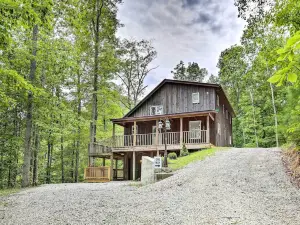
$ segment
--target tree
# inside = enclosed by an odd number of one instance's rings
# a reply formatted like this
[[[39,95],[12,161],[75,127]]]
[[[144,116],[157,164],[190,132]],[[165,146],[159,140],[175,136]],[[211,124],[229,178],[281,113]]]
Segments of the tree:
[[[150,41],[144,40],[139,41],[133,40],[125,40],[121,43],[120,50],[120,68],[118,74],[125,92],[126,99],[123,103],[129,110],[133,108],[137,103],[139,98],[144,92],[147,87],[144,83],[145,78],[148,76],[151,71],[158,67],[150,67],[151,64],[156,57],[157,53]]]
[[[204,78],[208,75],[208,73],[207,69],[204,68],[200,68],[198,64],[194,62],[189,62],[187,67],[185,67],[183,61],[180,61],[180,63],[176,65],[176,66],[173,71],[170,72],[173,73],[173,78],[178,80],[182,80],[198,82],[203,82]]]

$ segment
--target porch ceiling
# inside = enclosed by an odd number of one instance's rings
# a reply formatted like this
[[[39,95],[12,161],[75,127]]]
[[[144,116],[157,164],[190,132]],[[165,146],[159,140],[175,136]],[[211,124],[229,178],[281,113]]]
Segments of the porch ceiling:
[[[200,116],[206,116],[214,114],[216,114],[216,111],[204,111],[202,112],[195,112],[181,113],[175,114],[157,115],[153,116],[135,117],[128,117],[116,119],[111,119],[111,120],[114,124],[123,125],[124,125],[129,122],[140,121],[150,121],[163,119],[167,118],[171,119],[172,118],[182,118]]]

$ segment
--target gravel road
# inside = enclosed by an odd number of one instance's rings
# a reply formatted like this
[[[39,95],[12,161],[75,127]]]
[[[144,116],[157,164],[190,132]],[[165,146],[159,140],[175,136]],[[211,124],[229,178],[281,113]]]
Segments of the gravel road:
[[[5,198],[0,198],[0,224],[40,225],[49,224],[145,224],[248,224],[261,224],[300,225],[300,191],[290,183],[289,178],[285,173],[281,160],[280,151],[275,149],[233,149],[226,151],[220,151],[216,155],[192,164],[179,171],[172,177],[154,184],[142,187],[131,186],[131,182],[113,182],[101,184],[62,184],[44,185],[40,187],[29,189]]]

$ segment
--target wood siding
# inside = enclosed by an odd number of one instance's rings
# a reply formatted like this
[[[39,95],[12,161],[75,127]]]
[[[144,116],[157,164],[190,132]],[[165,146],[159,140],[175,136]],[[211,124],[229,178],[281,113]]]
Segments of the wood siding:
[[[141,117],[150,115],[150,106],[163,105],[163,114],[172,114],[189,112],[193,112],[211,110],[215,110],[215,89],[212,87],[205,87],[194,85],[181,84],[171,83],[167,83],[159,89],[148,99],[138,108],[129,116],[132,117]],[[192,103],[192,93],[196,93],[199,92],[200,99],[199,103]]]
[[[224,96],[217,92],[216,95],[220,96],[219,97],[219,106],[217,106],[217,101],[216,104],[216,109],[219,108],[219,112],[215,115],[214,134],[215,138],[216,146],[232,146],[233,141],[232,138],[232,124],[230,121],[232,117],[232,114],[229,109],[228,103]],[[218,122],[220,125],[220,134],[218,134]],[[228,112],[228,120],[226,117],[226,109]],[[229,140],[231,137],[231,145]],[[223,104],[224,106],[224,114],[223,111]]]

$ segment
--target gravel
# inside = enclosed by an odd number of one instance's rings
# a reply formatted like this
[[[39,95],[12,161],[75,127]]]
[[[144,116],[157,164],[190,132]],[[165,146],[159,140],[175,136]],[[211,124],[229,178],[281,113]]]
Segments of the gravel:
[[[48,224],[158,224],[243,224],[251,225],[256,224],[283,224],[300,225],[300,191],[290,183],[289,177],[285,173],[282,163],[280,151],[276,149],[260,149],[233,149],[226,151],[221,151],[203,161],[196,162],[177,172],[174,176],[154,184],[142,187],[138,187],[127,181],[93,184],[82,183],[78,184],[53,184],[25,190],[17,194],[0,198],[0,202],[5,203],[0,205],[0,224],[18,224],[22,225],[31,224],[43,225]]]

